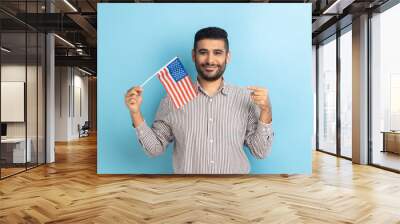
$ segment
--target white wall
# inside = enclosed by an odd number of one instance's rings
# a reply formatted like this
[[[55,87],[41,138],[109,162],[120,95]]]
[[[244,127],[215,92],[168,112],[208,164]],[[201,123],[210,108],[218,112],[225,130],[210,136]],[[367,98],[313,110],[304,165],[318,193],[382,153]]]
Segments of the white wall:
[[[81,72],[75,68],[69,67],[56,67],[56,80],[55,87],[56,85],[55,98],[55,121],[56,125],[55,138],[56,141],[68,141],[79,138],[78,128],[78,124],[83,125],[88,119],[88,78]]]
[[[56,67],[55,70],[55,141],[64,141],[68,140],[68,125],[67,121],[68,121],[67,117],[69,116],[68,111],[68,102],[69,98],[68,93],[68,88],[70,81],[69,82],[70,77],[68,75],[68,67]]]

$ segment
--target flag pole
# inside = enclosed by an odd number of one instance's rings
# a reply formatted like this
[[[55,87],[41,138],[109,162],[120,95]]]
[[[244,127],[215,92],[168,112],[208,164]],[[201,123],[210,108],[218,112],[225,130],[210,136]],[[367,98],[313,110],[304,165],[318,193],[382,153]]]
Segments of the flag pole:
[[[158,74],[162,69],[168,65],[173,61],[177,59],[178,58],[177,56],[175,57],[168,62],[168,63],[161,67],[161,69],[160,69],[155,73],[144,81],[144,82],[139,86],[143,88],[146,83],[148,82]]]

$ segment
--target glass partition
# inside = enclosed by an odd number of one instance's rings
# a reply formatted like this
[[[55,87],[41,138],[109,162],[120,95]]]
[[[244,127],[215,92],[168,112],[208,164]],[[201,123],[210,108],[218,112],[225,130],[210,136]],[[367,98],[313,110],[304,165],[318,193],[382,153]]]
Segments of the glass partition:
[[[45,12],[44,5],[45,1],[1,1],[0,6],[4,9],[11,10],[15,13],[8,14],[0,11],[0,38],[1,54],[0,59],[1,103],[0,107],[1,129],[0,160],[0,178],[4,178],[11,175],[21,172],[45,162],[45,68],[45,61],[46,57],[45,46],[46,42],[45,35],[28,24],[17,19],[15,17],[24,16],[26,12],[31,13],[41,13]]]
[[[1,120],[3,132],[1,142],[1,176],[4,177],[26,170],[26,162],[30,162],[31,155],[31,151],[27,151],[26,136],[26,91],[27,87],[26,82],[27,69],[26,62],[26,32],[6,33],[1,33],[1,45],[2,49],[1,56],[1,104],[0,108],[1,112]]]

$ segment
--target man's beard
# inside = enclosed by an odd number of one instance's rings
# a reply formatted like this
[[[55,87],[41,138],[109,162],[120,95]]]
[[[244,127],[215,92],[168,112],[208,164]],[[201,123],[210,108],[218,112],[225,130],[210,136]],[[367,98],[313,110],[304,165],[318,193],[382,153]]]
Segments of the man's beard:
[[[207,81],[215,81],[222,77],[223,74],[225,70],[226,66],[226,60],[224,63],[220,65],[216,65],[217,69],[216,73],[213,75],[207,75],[203,73],[202,68],[204,66],[197,64],[199,63],[195,63],[196,69],[198,73],[199,76],[203,79]],[[207,66],[211,64],[206,63],[203,65]]]

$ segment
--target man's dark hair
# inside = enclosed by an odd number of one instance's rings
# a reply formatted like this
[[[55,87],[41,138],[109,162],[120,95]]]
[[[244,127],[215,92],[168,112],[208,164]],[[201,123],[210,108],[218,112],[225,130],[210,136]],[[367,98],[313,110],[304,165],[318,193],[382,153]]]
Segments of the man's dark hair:
[[[226,49],[228,52],[229,50],[228,34],[224,29],[216,27],[208,27],[206,28],[200,29],[200,30],[196,32],[194,40],[194,48],[195,50],[197,46],[197,42],[204,39],[218,39],[224,40]]]

